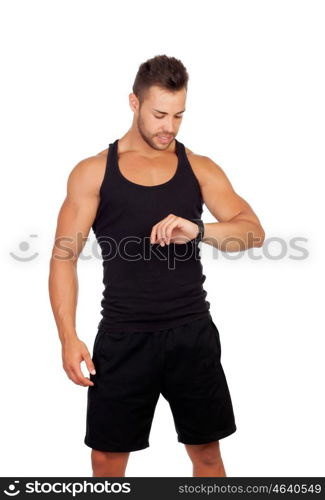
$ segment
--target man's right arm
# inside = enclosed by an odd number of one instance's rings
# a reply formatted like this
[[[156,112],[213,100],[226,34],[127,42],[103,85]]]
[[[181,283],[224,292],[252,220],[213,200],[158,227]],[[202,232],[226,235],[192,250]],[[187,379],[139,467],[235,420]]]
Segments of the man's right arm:
[[[78,337],[76,329],[76,314],[78,290],[77,261],[87,239],[90,229],[95,218],[99,200],[99,188],[103,173],[103,157],[98,155],[81,161],[74,167],[69,176],[67,184],[67,193],[58,215],[54,244],[50,261],[49,284],[49,292],[51,305],[62,346],[62,356],[63,366],[69,378],[77,384],[85,386],[94,384],[88,378],[84,376],[80,368],[80,362],[85,361],[89,372],[93,372],[95,368],[86,345]]]

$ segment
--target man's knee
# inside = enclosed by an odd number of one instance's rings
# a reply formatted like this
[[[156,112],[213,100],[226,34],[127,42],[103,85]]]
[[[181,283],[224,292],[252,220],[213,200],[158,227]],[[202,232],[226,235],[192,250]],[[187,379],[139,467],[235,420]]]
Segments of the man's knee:
[[[91,457],[92,467],[94,474],[98,476],[115,475],[123,475],[126,467],[129,456],[129,452],[106,452],[98,450],[92,449]]]
[[[185,444],[186,449],[189,456],[193,463],[197,463],[199,462],[207,465],[211,465],[220,461],[220,454],[219,441],[214,441],[202,444],[194,445]]]

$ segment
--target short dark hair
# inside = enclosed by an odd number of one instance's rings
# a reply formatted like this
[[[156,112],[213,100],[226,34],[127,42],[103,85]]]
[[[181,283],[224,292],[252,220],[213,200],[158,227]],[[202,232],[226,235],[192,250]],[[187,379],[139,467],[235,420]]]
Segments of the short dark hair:
[[[158,55],[147,60],[140,65],[132,88],[133,92],[138,98],[141,105],[145,98],[147,91],[151,86],[156,85],[171,91],[176,91],[185,88],[187,91],[187,86],[189,78],[188,72],[182,62],[174,57],[169,57],[166,55]]]

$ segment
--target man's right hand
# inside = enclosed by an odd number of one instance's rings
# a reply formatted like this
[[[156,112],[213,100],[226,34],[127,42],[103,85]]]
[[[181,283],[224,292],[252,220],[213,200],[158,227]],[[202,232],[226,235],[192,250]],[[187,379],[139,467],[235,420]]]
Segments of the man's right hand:
[[[88,371],[94,375],[96,373],[94,365],[87,347],[85,343],[76,336],[70,338],[66,340],[62,343],[62,355],[63,367],[69,378],[75,383],[79,385],[86,386],[93,386],[94,384],[89,378],[84,376],[81,370],[80,365],[81,361],[85,361]]]

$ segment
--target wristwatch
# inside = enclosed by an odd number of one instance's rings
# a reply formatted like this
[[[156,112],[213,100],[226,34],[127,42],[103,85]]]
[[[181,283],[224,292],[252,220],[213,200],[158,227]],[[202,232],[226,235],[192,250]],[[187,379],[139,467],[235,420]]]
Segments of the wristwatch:
[[[195,243],[199,243],[203,239],[204,235],[204,230],[205,230],[203,221],[200,219],[191,219],[192,222],[196,223],[199,227],[199,231],[195,239],[194,238]]]

